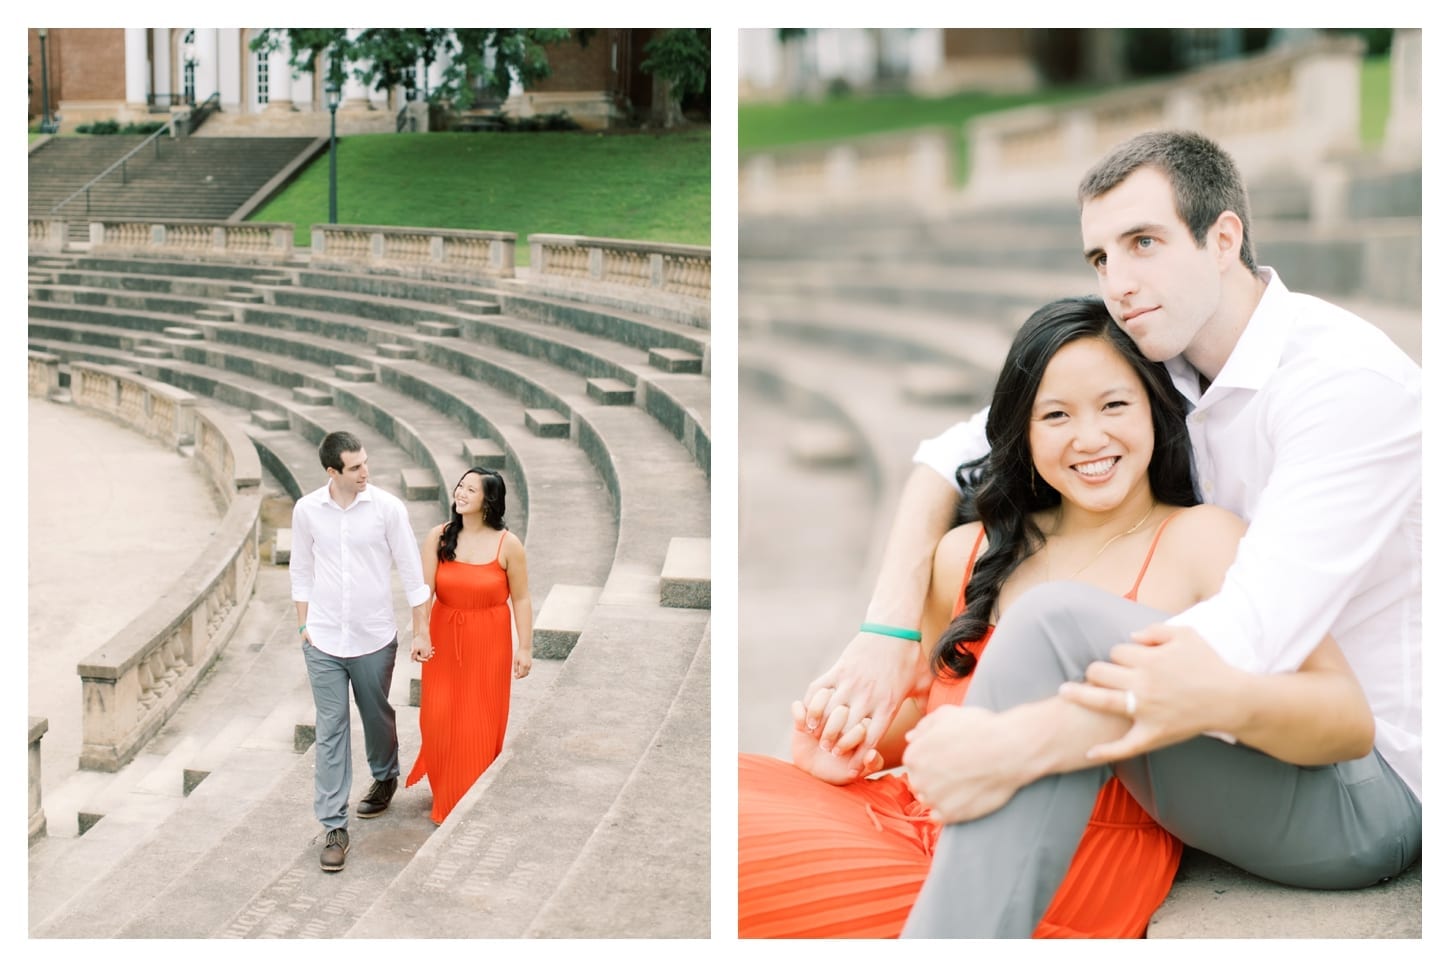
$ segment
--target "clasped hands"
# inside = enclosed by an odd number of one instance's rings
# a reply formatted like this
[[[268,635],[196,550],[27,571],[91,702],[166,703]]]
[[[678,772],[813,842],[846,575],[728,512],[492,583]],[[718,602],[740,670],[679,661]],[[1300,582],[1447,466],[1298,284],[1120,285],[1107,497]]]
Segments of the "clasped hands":
[[[906,736],[907,745],[902,760],[912,791],[940,822],[961,822],[989,814],[1004,805],[1020,787],[1047,773],[1120,760],[1170,745],[1214,728],[1220,711],[1215,707],[1216,683],[1222,683],[1226,666],[1195,632],[1179,626],[1155,625],[1131,635],[1133,643],[1114,646],[1107,661],[1094,662],[1086,669],[1085,682],[1064,683],[1057,697],[1077,706],[1131,721],[1121,738],[1096,745],[1065,768],[1042,768],[1028,755],[1032,735],[1023,735],[1021,708],[999,713],[976,707],[945,706],[924,717]],[[874,746],[887,724],[856,710],[875,712],[893,695],[912,691],[913,673],[902,674],[897,666],[894,690],[888,683],[865,689],[839,665],[812,685],[806,703],[794,703],[793,757],[797,765],[828,782],[848,783],[882,767]],[[1129,693],[1133,694],[1133,715],[1128,715]],[[1048,735],[1047,747],[1063,742]]]

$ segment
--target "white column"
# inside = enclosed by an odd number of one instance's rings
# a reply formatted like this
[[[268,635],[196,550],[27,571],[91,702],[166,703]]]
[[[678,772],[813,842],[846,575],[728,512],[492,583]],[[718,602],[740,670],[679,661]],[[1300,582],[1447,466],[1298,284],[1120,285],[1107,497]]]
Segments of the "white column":
[[[217,37],[217,88],[221,93],[221,103],[225,110],[240,112],[251,102],[249,79],[244,65],[241,47],[241,34],[239,28],[217,28],[215,32]]]
[[[196,63],[195,68],[196,102],[200,104],[220,89],[218,69],[218,32],[216,28],[195,28]]]
[[[348,65],[346,77],[343,86],[343,99],[338,111],[369,111],[373,109],[373,105],[371,101],[372,92],[369,86],[358,80],[353,71],[354,67],[362,65]],[[355,28],[349,28],[348,33],[349,38],[354,37],[359,31]]]
[[[171,78],[172,40],[170,28],[150,28],[153,38],[152,92],[159,95],[172,95],[178,93],[174,88]]]
[[[290,48],[284,34],[280,45],[268,57],[269,98],[267,110],[295,110],[292,98],[292,69],[289,63],[290,57]]]
[[[146,113],[147,85],[149,66],[147,54],[147,32],[145,28],[125,28],[125,89],[126,111],[143,115]]]

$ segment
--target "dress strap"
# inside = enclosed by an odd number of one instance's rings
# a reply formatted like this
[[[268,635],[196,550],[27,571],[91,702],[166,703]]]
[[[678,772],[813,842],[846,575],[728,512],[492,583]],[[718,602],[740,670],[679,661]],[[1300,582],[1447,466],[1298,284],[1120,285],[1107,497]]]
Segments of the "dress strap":
[[[1132,588],[1125,596],[1127,600],[1136,601],[1139,588],[1150,564],[1162,535],[1170,521],[1183,512],[1181,509],[1171,514],[1162,521],[1156,531],[1145,558]]]
[[[985,535],[985,528],[982,526],[974,543],[966,565],[960,591],[955,610],[958,614],[965,610],[966,604],[966,589],[971,577],[980,546]]]
[[[499,542],[496,548],[494,563],[498,563],[503,541],[508,532],[506,528],[501,531]]]

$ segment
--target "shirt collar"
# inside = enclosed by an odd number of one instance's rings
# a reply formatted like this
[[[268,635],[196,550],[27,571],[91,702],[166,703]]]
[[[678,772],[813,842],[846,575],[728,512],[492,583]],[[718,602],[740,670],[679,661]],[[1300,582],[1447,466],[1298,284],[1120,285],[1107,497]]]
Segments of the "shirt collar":
[[[1199,374],[1182,355],[1175,357],[1166,363],[1175,384],[1191,403],[1198,404],[1204,396],[1218,388],[1236,388],[1254,390],[1262,388],[1278,366],[1289,338],[1293,316],[1289,291],[1273,269],[1265,266],[1260,268],[1257,276],[1267,285],[1256,307],[1218,376],[1206,391],[1200,391]]]
[[[330,480],[329,483],[322,485],[318,490],[313,492],[318,504],[331,506],[343,511],[349,509],[359,501],[371,502],[373,498],[373,489],[372,485],[356,496],[353,503],[347,508],[343,508],[334,501],[330,492]]]

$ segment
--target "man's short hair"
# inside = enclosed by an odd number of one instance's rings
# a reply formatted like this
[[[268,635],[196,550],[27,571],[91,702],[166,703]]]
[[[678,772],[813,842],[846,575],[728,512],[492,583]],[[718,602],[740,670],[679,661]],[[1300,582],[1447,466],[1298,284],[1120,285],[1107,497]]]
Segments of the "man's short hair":
[[[1212,140],[1191,131],[1152,131],[1138,135],[1119,145],[1086,174],[1078,187],[1079,208],[1115,188],[1140,168],[1152,167],[1164,172],[1174,191],[1176,212],[1200,248],[1206,243],[1208,230],[1225,210],[1235,212],[1243,226],[1240,260],[1252,273],[1258,270],[1251,241],[1248,196],[1241,174],[1231,157]]]
[[[362,450],[362,444],[355,435],[345,431],[334,431],[325,436],[319,448],[319,458],[324,470],[331,469],[341,472],[343,468],[342,453],[347,452],[357,452]]]

